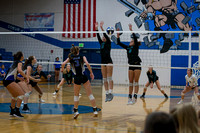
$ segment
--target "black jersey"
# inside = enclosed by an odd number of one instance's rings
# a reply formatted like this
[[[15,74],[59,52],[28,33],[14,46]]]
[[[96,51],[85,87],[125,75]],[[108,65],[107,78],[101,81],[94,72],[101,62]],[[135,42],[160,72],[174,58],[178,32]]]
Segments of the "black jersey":
[[[17,72],[18,63],[23,63],[21,61],[17,60],[16,59],[10,67],[8,71],[7,72],[6,77],[5,75],[4,80],[10,80],[15,81],[16,80]]]
[[[63,74],[66,75],[67,78],[72,78],[73,76],[72,70],[68,71],[70,72],[66,71],[67,72]]]
[[[134,38],[135,44],[134,42],[134,46],[128,46],[120,42],[120,38],[117,39],[117,44],[121,46],[123,48],[127,50],[128,63],[131,65],[134,65],[140,63],[141,61],[140,57],[138,56],[139,52],[139,44]]]
[[[153,82],[153,83],[158,80],[158,76],[156,75],[156,71],[152,70],[152,72],[151,74],[148,70],[147,72],[147,76],[148,76],[149,83]]]
[[[100,46],[101,60],[102,63],[112,63],[111,54],[110,56],[111,48],[111,43],[110,38],[106,35],[108,34],[104,33],[103,34],[106,39],[106,42],[104,42],[102,41],[100,36],[98,32],[97,35],[97,36]]]
[[[24,73],[28,72],[27,71],[27,67],[30,66],[32,68],[31,73],[33,72],[33,68],[32,63],[31,65],[30,63],[26,65],[23,69]]]
[[[38,71],[36,71],[31,75],[35,77],[36,76],[39,76],[40,79],[42,76],[46,79],[47,79],[47,76],[46,75],[42,70],[39,74]],[[37,77],[37,78],[38,78],[39,77]]]
[[[72,65],[72,70],[75,75],[83,75],[83,73],[85,70],[84,65],[83,56],[78,55],[76,56],[72,55],[72,59],[70,59],[71,67]]]

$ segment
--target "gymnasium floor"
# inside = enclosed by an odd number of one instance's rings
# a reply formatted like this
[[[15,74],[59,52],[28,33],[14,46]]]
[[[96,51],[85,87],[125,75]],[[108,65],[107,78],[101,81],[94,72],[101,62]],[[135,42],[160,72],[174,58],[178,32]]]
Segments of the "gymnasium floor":
[[[40,83],[40,86],[44,92],[43,99],[47,102],[43,103],[38,103],[38,94],[34,89],[29,101],[30,102],[29,107],[33,112],[30,114],[22,114],[26,117],[22,118],[10,117],[9,115],[10,95],[7,90],[1,83],[0,86],[0,129],[1,133],[7,133],[11,132],[20,133],[24,132],[27,133],[33,133],[37,132],[46,133],[58,133],[62,132],[69,133],[122,133],[126,132],[135,133],[139,133],[143,130],[144,122],[146,115],[154,111],[162,111],[169,112],[170,109],[174,107],[180,98],[181,89],[171,88],[165,88],[165,92],[171,97],[169,99],[165,99],[163,95],[154,87],[153,89],[148,89],[147,94],[145,100],[138,99],[135,105],[127,105],[127,99],[128,87],[124,86],[114,86],[114,97],[113,101],[104,103],[105,97],[105,93],[102,86],[92,86],[94,95],[99,109],[100,109],[98,118],[93,117],[92,109],[88,98],[85,93],[84,88],[81,89],[81,93],[79,110],[80,114],[77,120],[73,120],[73,87],[68,87],[65,84],[57,97],[53,97],[52,94],[56,85],[53,83]],[[185,102],[190,102],[193,92],[189,92],[186,96]],[[140,88],[139,94],[142,94],[143,88]]]

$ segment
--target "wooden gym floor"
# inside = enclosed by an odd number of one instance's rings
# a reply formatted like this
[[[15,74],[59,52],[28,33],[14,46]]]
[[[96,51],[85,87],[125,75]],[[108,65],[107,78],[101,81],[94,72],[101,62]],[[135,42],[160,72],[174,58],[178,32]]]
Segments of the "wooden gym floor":
[[[92,133],[122,133],[126,132],[135,133],[140,133],[143,129],[146,115],[154,111],[162,111],[169,112],[170,109],[174,107],[180,98],[180,93],[182,89],[170,88],[165,88],[165,92],[171,97],[169,99],[165,99],[163,95],[155,87],[152,89],[148,88],[145,100],[141,100],[139,97],[142,94],[143,88],[140,88],[137,102],[133,105],[127,105],[127,99],[128,87],[124,86],[114,86],[114,97],[113,101],[104,103],[105,98],[105,94],[104,90],[102,86],[92,86],[93,91],[96,101],[98,108],[102,111],[99,111],[99,116],[95,118],[93,116],[92,109],[90,105],[90,101],[86,95],[84,88],[81,89],[80,105],[79,110],[80,114],[77,120],[73,120],[73,87],[69,87],[65,84],[57,96],[53,97],[52,93],[53,93],[56,86],[56,83],[40,83],[39,85],[42,89],[44,93],[43,98],[46,102],[44,103],[38,103],[38,94],[33,88],[33,92],[30,97],[29,102],[29,107],[32,113],[24,114],[24,118],[9,117],[10,95],[5,87],[0,83],[0,129],[1,133],[8,133],[12,132],[17,133],[36,133],[34,132],[41,133]],[[186,96],[185,102],[190,102],[193,92],[189,92]]]

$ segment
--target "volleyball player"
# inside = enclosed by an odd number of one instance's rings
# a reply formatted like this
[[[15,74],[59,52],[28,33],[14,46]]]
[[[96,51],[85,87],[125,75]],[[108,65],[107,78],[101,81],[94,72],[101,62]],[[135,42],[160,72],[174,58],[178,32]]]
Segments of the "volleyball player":
[[[184,99],[185,94],[190,91],[193,90],[194,90],[195,93],[199,100],[200,100],[200,93],[198,91],[198,85],[196,76],[194,75],[191,68],[188,68],[187,71],[187,75],[185,77],[186,81],[186,85],[184,89],[181,93],[181,99],[178,103],[178,104],[182,104]]]
[[[154,68],[153,67],[149,67],[149,70],[147,72],[147,76],[149,81],[147,82],[144,88],[144,90],[142,96],[139,98],[145,98],[145,94],[147,90],[147,87],[150,86],[150,88],[153,88],[153,84],[155,83],[158,89],[165,97],[166,98],[168,98],[167,94],[164,92],[163,88],[161,88],[159,80],[158,81],[159,77],[156,75],[156,71],[152,69]]]
[[[54,63],[55,76],[55,82],[58,82],[59,80],[59,76],[61,63],[60,65],[59,62],[60,64],[59,57],[56,57],[55,64]]]
[[[139,56],[138,57],[139,51],[139,47],[141,44],[137,39],[135,34],[133,32],[131,35],[131,39],[132,39],[128,46],[122,43],[121,44],[120,37],[120,33],[117,33],[117,44],[121,46],[122,48],[126,49],[127,53],[128,61],[129,65],[138,65],[135,67],[129,67],[129,73],[128,71],[129,79],[129,90],[128,101],[128,105],[130,104],[134,104],[136,102],[137,98],[137,96],[139,88],[139,84],[138,84],[141,72],[141,68],[140,66],[141,60]],[[134,94],[134,98],[132,98],[133,88],[134,85],[135,87]],[[133,25],[129,24],[129,30],[132,31],[132,26]],[[117,30],[119,30],[118,28]],[[134,80],[134,84],[133,82]]]
[[[3,85],[7,88],[9,92],[12,96],[11,104],[10,109],[11,109],[10,116],[24,117],[21,114],[19,108],[20,110],[21,103],[24,97],[24,92],[22,88],[15,82],[17,75],[17,73],[19,73],[25,78],[26,82],[29,82],[29,76],[28,78],[22,70],[22,62],[24,58],[24,56],[22,52],[17,52],[14,56],[14,61],[10,68],[9,69],[3,80]],[[16,108],[15,106],[16,103]]]
[[[88,68],[88,69],[90,72],[90,76],[93,81],[94,77],[94,76],[91,68],[85,56],[83,56],[79,55],[79,47],[72,45],[72,47],[70,51],[71,53],[69,54],[67,59],[62,63],[62,67],[61,72],[63,72],[65,64],[70,62],[72,66],[72,68],[74,75],[74,119],[78,119],[77,118],[79,115],[78,109],[79,99],[79,94],[82,82],[86,92],[86,93],[90,100],[93,108],[94,113],[93,111],[95,117],[97,117],[98,113],[97,111],[96,102],[94,96],[93,96],[90,82],[87,77],[84,73],[85,69],[84,66],[84,62]]]
[[[25,60],[25,62],[23,68],[23,72],[24,70],[26,74],[29,78],[30,79],[29,84],[26,85],[22,84],[24,82],[19,82],[19,83],[22,87],[27,88],[28,86],[29,92],[25,93],[24,104],[22,111],[25,112],[31,112],[27,104],[28,103],[28,99],[30,95],[32,92],[32,88],[33,84],[39,82],[40,80],[41,79],[37,79],[33,77],[31,76],[33,75],[31,75],[33,71],[33,66],[37,61],[37,59],[33,56],[29,56],[29,58]]]
[[[105,102],[110,101],[113,99],[113,93],[112,95],[113,89],[113,83],[112,76],[113,70],[113,66],[103,65],[101,65],[101,70],[103,78],[104,87],[106,92],[106,97]],[[100,45],[101,61],[102,64],[113,64],[110,53],[111,51],[111,41],[109,37],[108,37],[106,33],[103,33],[103,36],[101,40],[101,38],[99,34],[100,33],[97,33],[97,37]],[[100,27],[102,31],[104,31],[103,26],[104,22],[102,20],[100,23]],[[98,31],[98,22],[96,22],[95,25],[96,31]]]
[[[42,76],[46,79],[50,78],[51,76],[52,75],[47,75],[46,77],[46,75],[42,70],[42,65],[37,65],[36,70],[31,76],[36,79],[38,80],[34,81],[34,79],[31,83],[31,86],[39,93],[38,98],[39,96],[39,100],[37,100],[41,103],[44,103],[46,101],[42,99],[43,92],[42,91],[38,84],[39,80],[40,81],[42,80],[40,79]]]
[[[62,87],[65,82],[67,82],[68,86],[71,86],[73,78],[73,73],[71,69],[71,67],[68,63],[67,66],[64,70],[63,73],[63,77],[61,81],[58,85],[57,88],[56,88],[54,93],[52,94],[55,95],[59,92],[59,91],[61,87]]]

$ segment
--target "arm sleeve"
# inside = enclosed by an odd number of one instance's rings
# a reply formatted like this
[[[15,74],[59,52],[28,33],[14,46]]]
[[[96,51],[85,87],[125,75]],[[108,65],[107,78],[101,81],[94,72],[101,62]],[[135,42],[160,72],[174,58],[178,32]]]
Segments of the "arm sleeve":
[[[108,42],[111,42],[109,37],[108,37],[106,33],[103,33],[104,36]]]
[[[97,34],[97,38],[100,44],[102,43],[101,37],[100,36],[98,32]]]
[[[128,47],[128,46],[120,42],[120,38],[117,38],[117,44],[121,46],[122,48],[127,49]]]

